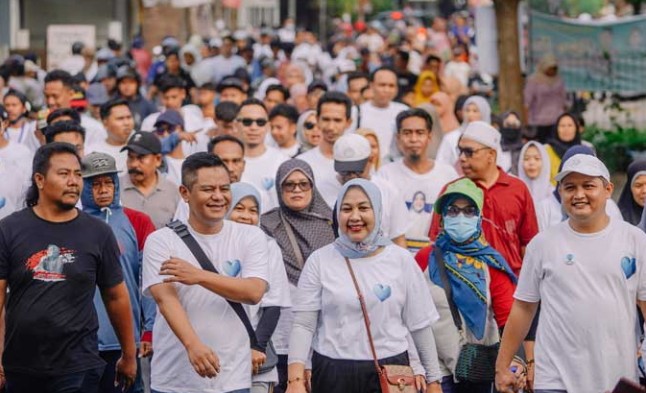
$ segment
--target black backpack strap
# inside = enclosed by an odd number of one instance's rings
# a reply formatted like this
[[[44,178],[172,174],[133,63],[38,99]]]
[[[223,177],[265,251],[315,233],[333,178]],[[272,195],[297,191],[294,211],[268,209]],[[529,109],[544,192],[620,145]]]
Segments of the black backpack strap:
[[[186,245],[193,254],[203,269],[213,273],[220,274],[217,270],[193,236],[190,233],[186,225],[178,220],[176,220],[166,225],[171,229],[184,241]],[[252,349],[262,352],[264,352],[258,345],[256,335],[248,316],[243,307],[240,303],[225,299],[237,315],[243,324],[246,330],[250,340],[250,345]]]
[[[462,320],[456,305],[452,297],[452,291],[449,279],[446,270],[446,268],[442,252],[437,246],[434,246],[435,262],[437,265],[442,285],[446,295],[448,303],[454,323],[458,330],[462,332]]]

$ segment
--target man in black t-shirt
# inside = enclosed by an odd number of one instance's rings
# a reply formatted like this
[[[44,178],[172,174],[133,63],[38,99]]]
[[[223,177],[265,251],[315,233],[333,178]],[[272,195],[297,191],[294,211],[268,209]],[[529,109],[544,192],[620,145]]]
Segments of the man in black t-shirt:
[[[117,365],[117,379],[125,388],[131,385],[136,374],[136,352],[130,303],[119,260],[119,247],[110,227],[100,220],[74,209],[82,190],[81,163],[74,147],[66,143],[54,142],[39,148],[34,158],[32,181],[26,200],[28,207],[11,215],[0,221],[0,307],[4,306],[6,293],[6,321],[5,346],[2,363],[6,378],[7,392],[48,392],[85,393],[96,392],[105,364],[99,356],[97,337],[98,324],[93,299],[97,286],[100,291],[107,311],[122,348],[122,355]]]

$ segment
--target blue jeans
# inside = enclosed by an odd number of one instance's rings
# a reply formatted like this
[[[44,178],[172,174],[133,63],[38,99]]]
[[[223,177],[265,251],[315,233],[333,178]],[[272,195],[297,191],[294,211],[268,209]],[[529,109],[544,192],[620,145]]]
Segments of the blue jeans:
[[[98,368],[67,374],[56,376],[42,376],[27,374],[6,372],[6,393],[94,393],[98,391],[99,384],[104,368],[103,366]]]

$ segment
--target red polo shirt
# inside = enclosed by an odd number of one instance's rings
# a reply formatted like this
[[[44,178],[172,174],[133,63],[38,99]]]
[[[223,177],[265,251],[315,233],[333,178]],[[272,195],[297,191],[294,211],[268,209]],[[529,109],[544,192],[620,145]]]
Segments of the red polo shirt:
[[[505,259],[513,271],[518,276],[520,272],[525,247],[538,232],[538,225],[532,197],[526,185],[519,179],[506,173],[498,167],[499,176],[496,182],[488,189],[478,182],[475,184],[484,192],[483,221],[483,229],[486,239]],[[492,298],[502,296],[507,297],[509,293],[509,286],[513,286],[507,275],[494,269],[490,269],[492,282],[490,287]],[[507,319],[513,299],[509,297],[508,301],[495,301],[493,305],[498,325],[503,327]],[[429,236],[433,242],[441,230],[439,226],[441,219],[435,212]],[[421,266],[423,270],[427,266]],[[445,186],[440,195],[444,192]]]

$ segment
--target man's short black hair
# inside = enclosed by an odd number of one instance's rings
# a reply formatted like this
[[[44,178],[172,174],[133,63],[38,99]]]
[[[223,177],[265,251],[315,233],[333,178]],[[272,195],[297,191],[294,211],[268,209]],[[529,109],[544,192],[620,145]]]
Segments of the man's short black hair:
[[[181,77],[174,75],[165,75],[160,78],[158,85],[159,85],[159,89],[163,94],[170,90],[176,88],[185,90],[186,86],[185,82]]]
[[[284,98],[284,101],[286,101],[290,98],[290,94],[288,89],[282,85],[278,84],[272,84],[267,87],[265,94],[266,97],[270,92],[275,91],[281,92]]]
[[[370,73],[369,80],[370,82],[374,82],[376,74],[381,71],[388,71],[392,73],[397,77],[397,73],[392,67],[386,66],[381,66]]]
[[[239,145],[242,150],[243,156],[245,151],[244,144],[240,139],[231,135],[226,134],[220,135],[215,137],[210,140],[207,146],[207,152],[212,153],[214,149],[219,143],[224,142],[231,142]]]
[[[66,88],[71,89],[74,87],[75,83],[73,76],[69,72],[62,70],[56,69],[58,70],[53,70],[48,73],[45,77],[44,82],[46,84],[52,82],[60,81]]]
[[[432,61],[436,61],[442,63],[442,59],[435,55],[431,54],[426,58],[425,63],[425,64],[429,65]]]
[[[402,123],[405,120],[412,117],[417,117],[421,118],[425,121],[428,132],[431,132],[433,125],[433,121],[429,113],[422,109],[418,108],[414,108],[412,109],[404,110],[397,115],[396,120],[397,133],[399,133],[401,129]]]
[[[347,74],[347,84],[349,85],[351,81],[359,79],[364,79],[369,80],[369,76],[366,74],[362,72],[358,71],[354,71]]]
[[[339,92],[331,91],[333,92],[327,92],[321,96],[318,102],[317,107],[317,116],[321,114],[322,105],[331,103],[340,104],[344,105],[346,109],[346,119],[351,119],[351,114],[352,102],[350,98],[346,94]]]
[[[121,105],[128,107],[130,110],[130,108],[127,101],[123,99],[119,98],[114,98],[116,99],[112,99],[101,105],[100,110],[100,116],[102,120],[104,120],[109,117],[113,108],[119,106],[123,106]]]
[[[58,154],[70,154],[75,156],[82,167],[81,159],[79,156],[74,146],[68,143],[60,142],[52,142],[39,147],[34,156],[32,167],[31,184],[26,194],[25,201],[27,206],[32,207],[38,204],[39,196],[39,191],[35,181],[35,174],[40,174],[45,175],[48,171],[51,165],[51,157]]]
[[[190,155],[183,161],[181,169],[182,185],[190,190],[196,181],[197,179],[197,171],[203,168],[222,167],[226,172],[228,177],[229,176],[227,168],[223,161],[217,156],[208,152],[199,152]]]
[[[298,110],[294,106],[287,104],[278,104],[273,108],[269,114],[269,121],[276,117],[281,116],[287,118],[290,123],[297,124],[299,116]]]
[[[74,109],[70,108],[60,108],[55,110],[48,115],[46,120],[48,124],[51,124],[61,117],[70,117],[75,122],[80,124],[80,120],[81,121],[79,112]]]
[[[85,141],[86,133],[85,129],[78,122],[72,121],[60,121],[46,127],[44,132],[46,143],[50,143],[54,142],[55,136],[62,133],[74,132],[80,134],[83,141]]]
[[[255,105],[262,107],[267,113],[267,109],[263,102],[255,98],[248,98],[241,103],[238,109],[237,115],[238,114],[239,114],[243,107],[248,106],[257,106]]]
[[[235,120],[239,110],[239,106],[235,103],[230,101],[222,101],[215,106],[215,119],[227,122],[231,122]]]
[[[215,92],[217,89],[217,85],[213,82],[206,82],[199,87],[200,90],[209,90]]]
[[[399,50],[397,54],[400,59],[406,63],[408,63],[410,59],[410,53],[406,51],[402,50]]]

